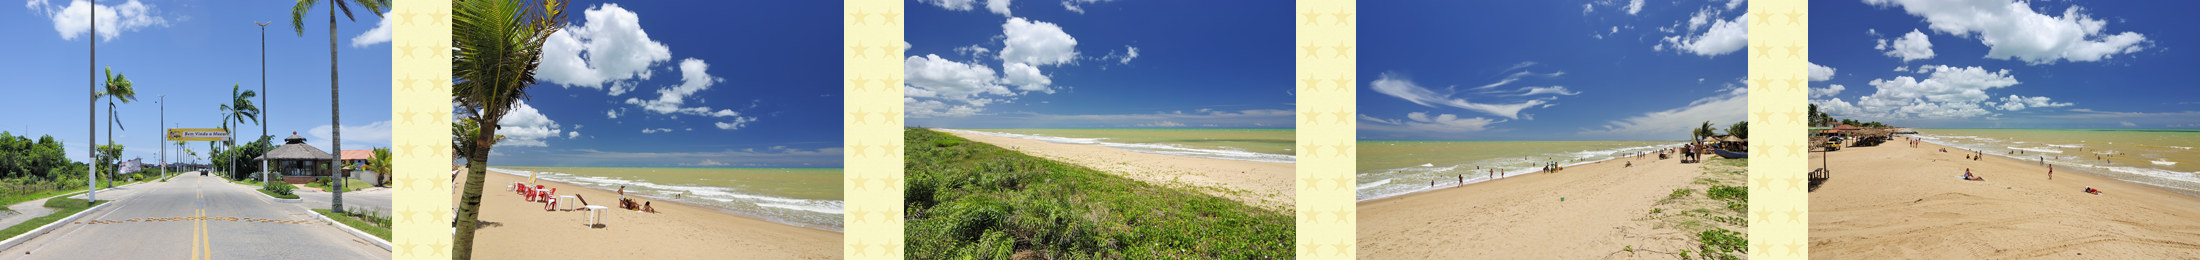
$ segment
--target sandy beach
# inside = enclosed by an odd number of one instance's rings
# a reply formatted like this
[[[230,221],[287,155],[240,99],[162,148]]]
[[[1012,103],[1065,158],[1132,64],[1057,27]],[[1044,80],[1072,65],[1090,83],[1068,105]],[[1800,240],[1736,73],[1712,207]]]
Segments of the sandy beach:
[[[1443,189],[1360,202],[1357,207],[1358,258],[1365,259],[1483,259],[1531,257],[1549,259],[1588,259],[1627,255],[1622,248],[1675,252],[1681,249],[1694,249],[1690,234],[1670,228],[1659,228],[1659,220],[1650,218],[1648,212],[1675,189],[1692,187],[1690,181],[1703,175],[1702,164],[1680,164],[1678,159],[1647,159],[1633,159],[1634,167],[1624,167],[1629,158],[1575,166],[1556,173],[1535,173]]]
[[[1854,147],[1831,153],[1831,178],[1810,195],[1810,252],[1812,258],[1857,259],[1917,258],[1925,259],[2028,258],[2148,259],[2200,259],[2200,199],[2145,185],[2125,182],[2062,169],[2049,181],[2046,168],[2036,162],[1989,156],[1977,161],[1966,160],[1967,152],[1928,143],[1912,149],[1900,138],[1877,147]],[[1958,178],[1967,168],[1987,181],[1966,181]],[[1824,152],[1809,155],[1812,168],[1820,167]],[[2087,185],[2105,191],[2100,196],[2081,192]]]
[[[1029,155],[1075,164],[1129,178],[1171,187],[1188,186],[1203,193],[1239,201],[1263,208],[1287,211],[1294,206],[1296,185],[1295,180],[1295,164],[1184,157],[1144,153],[1097,145],[1065,144],[1034,140],[951,131],[942,131],[958,137],[990,144]]]
[[[602,228],[587,227],[587,210],[563,211],[543,211],[542,204],[527,202],[517,193],[505,191],[504,187],[526,178],[490,171],[485,185],[480,219],[483,224],[476,235],[475,256],[492,259],[717,259],[730,257],[766,259],[841,259],[842,233],[790,225],[722,212],[712,209],[651,200],[660,213],[654,214],[616,208],[619,196],[614,191],[590,189],[564,183],[542,181],[537,183],[557,189],[559,195],[579,194],[591,204],[612,207],[600,213]]]

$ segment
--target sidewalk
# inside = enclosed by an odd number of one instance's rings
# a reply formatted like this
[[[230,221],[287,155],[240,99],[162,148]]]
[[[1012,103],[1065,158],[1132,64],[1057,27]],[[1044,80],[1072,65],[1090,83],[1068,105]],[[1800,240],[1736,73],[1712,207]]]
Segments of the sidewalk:
[[[10,215],[0,219],[0,228],[10,227],[27,221],[32,219],[49,215],[55,211],[43,206],[49,198],[44,199],[38,199],[7,206],[7,208],[14,211],[19,214]]]

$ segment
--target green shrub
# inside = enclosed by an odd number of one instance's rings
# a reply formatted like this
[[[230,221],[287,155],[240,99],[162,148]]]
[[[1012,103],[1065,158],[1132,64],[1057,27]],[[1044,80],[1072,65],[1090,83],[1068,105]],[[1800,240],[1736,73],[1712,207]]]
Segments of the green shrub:
[[[1739,186],[1716,185],[1706,189],[1706,193],[1707,197],[1714,199],[1734,201],[1746,200],[1748,195],[1747,187]]]
[[[1685,198],[1693,194],[1693,189],[1680,188],[1672,191],[1667,199],[1678,199]]]
[[[1699,247],[1701,257],[1708,259],[1739,259],[1742,257],[1733,253],[1741,253],[1746,256],[1747,237],[1740,233],[1723,229],[1700,231],[1698,238],[1701,243]]]
[[[294,186],[280,182],[270,182],[263,184],[263,190],[269,191],[272,194],[294,196]]]

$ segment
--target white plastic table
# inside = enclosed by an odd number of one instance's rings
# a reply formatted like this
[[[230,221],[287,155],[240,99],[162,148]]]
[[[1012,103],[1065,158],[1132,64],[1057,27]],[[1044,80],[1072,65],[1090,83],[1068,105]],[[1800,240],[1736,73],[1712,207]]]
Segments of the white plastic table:
[[[577,202],[573,201],[577,198],[573,195],[559,195],[556,201],[560,204],[564,205],[565,210],[573,210]]]
[[[583,207],[589,210],[590,214],[588,219],[589,221],[588,225],[592,227],[597,224],[601,224],[598,217],[599,212],[604,209],[608,209],[608,207],[601,206],[597,205],[591,205]]]

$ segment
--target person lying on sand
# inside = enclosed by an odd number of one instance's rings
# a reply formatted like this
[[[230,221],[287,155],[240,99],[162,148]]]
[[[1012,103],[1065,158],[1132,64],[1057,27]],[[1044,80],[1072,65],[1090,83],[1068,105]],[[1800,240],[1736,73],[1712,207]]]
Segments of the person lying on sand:
[[[1984,181],[1984,177],[1973,175],[1970,170],[1966,168],[1964,175],[1960,176],[1965,180],[1974,181]]]
[[[2099,195],[2103,192],[2102,191],[2091,187],[2090,186],[2086,186],[2084,190],[2084,192],[2095,195]]]

